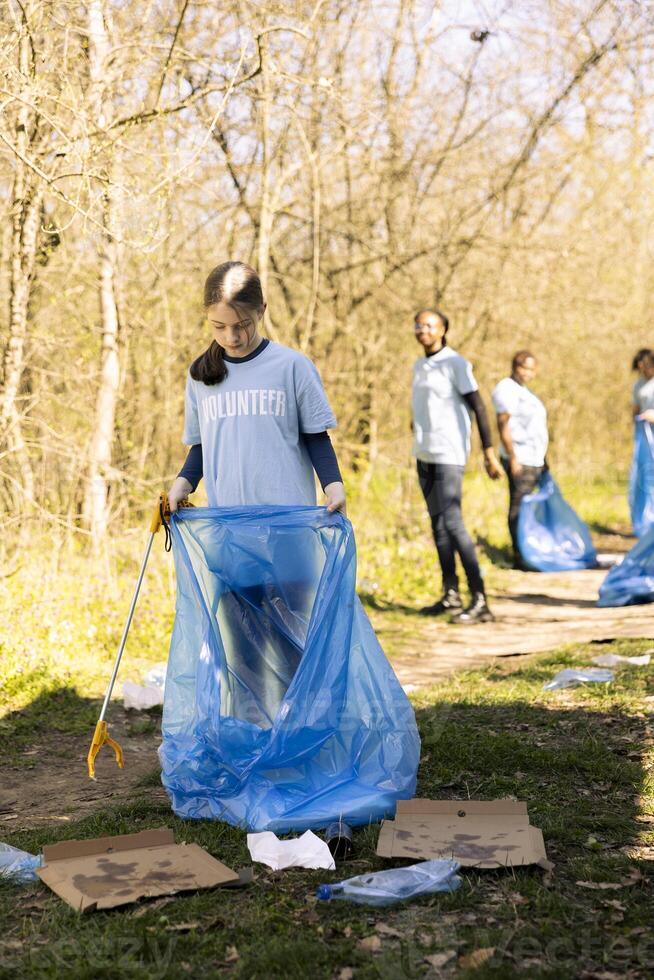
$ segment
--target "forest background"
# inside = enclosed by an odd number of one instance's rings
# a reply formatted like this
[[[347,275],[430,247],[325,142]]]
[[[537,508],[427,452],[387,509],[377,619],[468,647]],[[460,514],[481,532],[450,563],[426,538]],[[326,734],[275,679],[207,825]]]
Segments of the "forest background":
[[[0,225],[0,495],[3,574],[32,564],[30,549],[61,558],[146,528],[146,514],[182,464],[183,387],[188,364],[210,341],[201,306],[202,281],[212,265],[231,257],[251,262],[260,272],[268,302],[265,331],[271,338],[305,351],[318,365],[340,424],[333,440],[344,468],[360,542],[391,533],[398,561],[407,541],[420,534],[432,568],[433,557],[410,456],[410,368],[419,350],[412,335],[415,310],[436,304],[451,317],[450,343],[472,361],[486,399],[517,348],[530,347],[541,365],[535,389],[549,408],[552,468],[583,505],[591,486],[609,487],[612,501],[622,500],[630,453],[630,362],[634,351],[652,340],[650,303],[654,253],[653,108],[654,3],[643,0],[450,0],[376,0],[304,2],[157,0],[137,4],[108,0],[6,0],[1,4]],[[485,483],[476,460],[469,476],[468,504],[477,532],[492,511],[502,541],[506,489]]]

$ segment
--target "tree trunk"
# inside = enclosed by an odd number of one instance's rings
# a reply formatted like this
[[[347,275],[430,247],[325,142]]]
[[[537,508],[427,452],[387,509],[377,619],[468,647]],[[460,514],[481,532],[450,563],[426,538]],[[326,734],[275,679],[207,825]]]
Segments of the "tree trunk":
[[[114,224],[114,204],[110,178],[104,202],[103,226],[99,248],[99,292],[102,337],[100,375],[95,407],[94,422],[89,451],[88,472],[83,508],[83,523],[91,532],[94,542],[100,542],[106,535],[109,510],[108,502],[115,427],[116,408],[120,381],[119,330],[119,319],[116,293],[117,245],[112,236]],[[90,104],[98,122],[108,126],[111,109],[103,95],[102,89],[107,62],[109,43],[101,0],[91,0],[88,7],[89,63],[90,83],[93,89]],[[107,175],[111,178],[113,160],[109,159],[106,163]]]
[[[108,518],[108,498],[114,436],[116,408],[120,378],[119,351],[119,320],[115,292],[115,281],[116,247],[109,234],[103,234],[100,249],[100,304],[102,337],[100,379],[96,398],[94,424],[89,453],[88,479],[86,488],[83,512],[84,525],[90,530],[95,540],[100,540],[106,535]],[[111,210],[110,204],[106,209],[106,214],[110,216]]]
[[[31,463],[23,439],[21,414],[17,404],[24,368],[25,348],[28,331],[28,315],[31,286],[34,275],[39,229],[43,188],[34,182],[20,157],[27,154],[33,120],[28,104],[22,104],[17,112],[15,132],[16,157],[12,194],[12,218],[10,250],[8,339],[3,353],[2,374],[2,386],[0,398],[0,435],[17,463],[20,473],[17,489],[30,501],[34,499],[34,487]],[[32,66],[28,35],[26,29],[21,35],[18,52],[20,74],[27,80]]]

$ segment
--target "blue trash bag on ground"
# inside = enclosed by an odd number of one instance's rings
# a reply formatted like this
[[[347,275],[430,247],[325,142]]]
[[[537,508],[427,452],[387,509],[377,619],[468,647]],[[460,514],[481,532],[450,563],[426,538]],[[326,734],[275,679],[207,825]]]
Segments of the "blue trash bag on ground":
[[[380,646],[355,592],[356,552],[352,526],[346,518],[317,507],[260,506],[243,508],[197,508],[180,510],[170,521],[177,578],[177,607],[166,680],[160,753],[162,779],[176,814],[184,818],[220,819],[252,831],[288,831],[322,827],[339,818],[350,824],[364,824],[394,813],[396,800],[414,795],[420,746],[413,710]]]
[[[654,527],[653,525],[627,554],[621,563],[610,569],[599,590],[598,606],[605,607],[647,603],[654,602]]]
[[[645,421],[637,419],[635,424],[634,439],[634,447],[629,486],[629,503],[631,518],[634,534],[640,538],[654,523],[654,434],[652,425]]]
[[[518,521],[518,542],[520,553],[525,563],[534,569],[543,572],[585,569],[596,566],[596,555],[588,527],[564,499],[559,488],[550,473],[546,471],[541,476],[538,490],[524,498],[521,503]]]

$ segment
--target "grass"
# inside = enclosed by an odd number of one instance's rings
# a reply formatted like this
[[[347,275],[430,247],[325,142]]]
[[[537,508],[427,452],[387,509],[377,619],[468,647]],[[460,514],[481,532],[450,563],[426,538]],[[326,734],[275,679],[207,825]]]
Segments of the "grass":
[[[257,864],[253,885],[241,891],[206,891],[82,917],[41,886],[0,884],[0,977],[174,978],[187,976],[392,978],[443,975],[478,978],[611,976],[646,977],[654,971],[654,945],[650,936],[654,813],[650,720],[652,684],[647,668],[623,668],[614,684],[543,693],[542,682],[562,667],[587,663],[598,646],[562,649],[509,673],[505,667],[458,674],[452,681],[418,692],[413,698],[423,742],[418,795],[441,798],[492,798],[512,795],[528,802],[532,823],[543,829],[549,856],[557,864],[552,876],[534,868],[511,871],[465,871],[462,889],[451,895],[429,897],[382,911],[343,903],[315,903],[315,885],[389,865],[375,856],[376,826],[355,831],[356,858],[340,865],[336,873],[295,870],[274,873]],[[182,822],[146,795],[155,774],[143,784],[143,795],[124,806],[104,809],[79,822],[16,833],[6,839],[33,853],[55,839],[125,833],[166,824],[174,829],[177,840],[196,841],[233,868],[250,863],[244,833],[221,823]],[[621,641],[610,648],[626,655],[644,651],[645,641]],[[4,719],[11,730],[22,727],[12,712]],[[46,699],[54,716],[58,704]],[[433,967],[449,957],[448,966]]]

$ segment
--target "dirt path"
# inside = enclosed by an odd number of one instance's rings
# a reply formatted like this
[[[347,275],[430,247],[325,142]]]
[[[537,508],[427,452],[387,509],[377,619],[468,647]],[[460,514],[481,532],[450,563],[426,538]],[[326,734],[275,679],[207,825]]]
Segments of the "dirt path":
[[[428,622],[401,656],[393,658],[393,665],[402,683],[410,689],[438,680],[457,669],[475,667],[499,658],[512,657],[555,649],[563,644],[633,637],[654,638],[654,611],[651,605],[639,605],[620,608],[598,608],[596,604],[598,589],[606,574],[604,570],[543,574],[506,572],[507,581],[502,593],[490,593],[489,599],[497,622],[472,626],[455,626],[440,621]]]
[[[157,749],[161,739],[158,730],[134,735],[130,730],[135,713],[127,713],[119,702],[112,702],[110,710],[110,731],[123,748],[126,766],[121,770],[117,767],[112,750],[105,746],[99,754],[96,763],[96,780],[90,780],[87,773],[86,757],[93,733],[91,728],[87,737],[57,734],[46,740],[39,738],[21,756],[19,766],[3,766],[2,784],[0,788],[0,841],[3,827],[9,832],[39,826],[75,822],[96,811],[145,797],[152,801],[168,801],[161,785],[143,785],[143,781],[152,774],[158,764]]]

